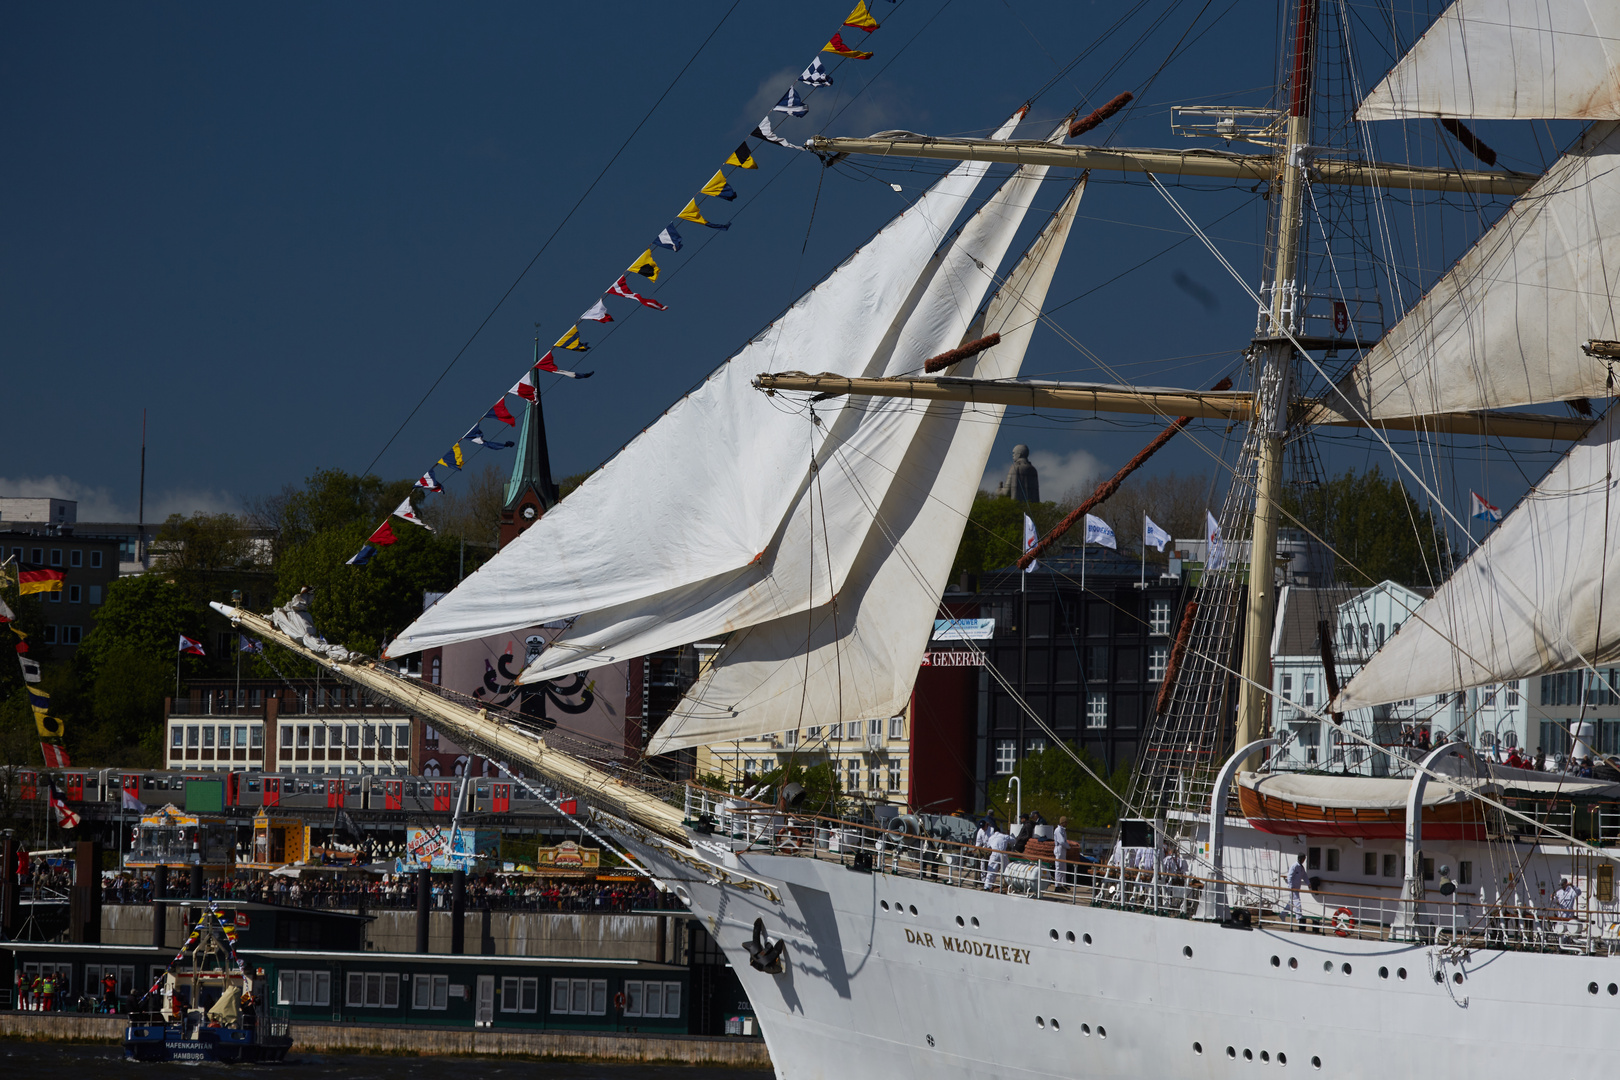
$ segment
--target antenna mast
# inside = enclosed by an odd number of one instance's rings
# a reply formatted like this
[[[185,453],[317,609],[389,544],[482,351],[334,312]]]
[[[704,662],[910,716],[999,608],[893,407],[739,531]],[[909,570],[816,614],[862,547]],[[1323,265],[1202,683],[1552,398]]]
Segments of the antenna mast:
[[[147,411],[143,407],[138,506],[138,520],[135,553],[137,562],[144,571],[145,568],[144,529],[144,490],[146,455]]]

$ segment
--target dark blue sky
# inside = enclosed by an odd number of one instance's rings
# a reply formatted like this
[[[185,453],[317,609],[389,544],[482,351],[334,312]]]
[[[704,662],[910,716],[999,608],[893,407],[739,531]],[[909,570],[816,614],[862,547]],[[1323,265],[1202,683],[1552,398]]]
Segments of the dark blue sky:
[[[134,510],[141,408],[150,410],[148,512],[231,507],[325,467],[365,469],[726,10],[724,2],[672,5],[9,5],[0,25],[0,128],[6,151],[0,186],[9,225],[0,255],[0,307],[7,433],[0,459],[0,493],[59,493],[82,498],[81,516]],[[1172,102],[1264,103],[1275,73],[1276,5],[1249,0],[1142,4],[870,0],[884,26],[870,41],[876,60],[843,66],[787,135],[861,134],[892,126],[936,133],[982,133],[1043,88],[1060,65],[1095,43],[1092,54],[1035,101],[1030,136],[1084,98],[1088,108],[1127,88],[1143,95],[1113,140],[1118,145],[1184,145],[1168,128]],[[738,6],[580,209],[377,464],[382,476],[418,475],[525,369],[535,321],[548,342],[564,331],[699,188],[843,19],[846,2]],[[918,193],[938,167],[820,168],[814,156],[762,146],[760,171],[739,174],[729,234],[691,227],[657,294],[671,310],[628,316],[578,365],[599,372],[593,380],[547,388],[552,457],[559,476],[597,465]],[[1107,379],[1094,360],[1141,384],[1203,386],[1230,370],[1253,329],[1253,305],[1196,240],[1119,276],[1187,234],[1162,200],[1138,180],[1098,175],[1083,204],[1051,305],[1086,294],[1054,316],[1093,356],[1040,329],[1025,374]],[[1020,440],[1045,455],[1053,497],[1093,467],[1115,467],[1151,436],[1155,423],[1009,416],[992,465]],[[1257,276],[1265,203],[1249,190],[1203,182],[1174,190],[1251,281]],[[1401,236],[1411,281],[1426,286],[1479,225],[1462,210]],[[1518,468],[1463,447],[1458,480],[1512,501]],[[1540,168],[1548,144],[1485,126],[1518,167]],[[1371,464],[1384,452],[1364,437],[1327,445],[1330,468]],[[1376,79],[1397,47],[1363,28],[1361,64]],[[1208,457],[1191,444],[1167,453],[1158,467],[1207,472]],[[1444,154],[1430,126],[1412,125],[1407,138],[1418,161]],[[1401,125],[1383,126],[1387,152],[1403,156]],[[1410,40],[1429,16],[1402,14],[1400,32]],[[1037,207],[1053,206],[1063,186],[1049,182]],[[1204,446],[1219,446],[1221,430],[1203,427]]]

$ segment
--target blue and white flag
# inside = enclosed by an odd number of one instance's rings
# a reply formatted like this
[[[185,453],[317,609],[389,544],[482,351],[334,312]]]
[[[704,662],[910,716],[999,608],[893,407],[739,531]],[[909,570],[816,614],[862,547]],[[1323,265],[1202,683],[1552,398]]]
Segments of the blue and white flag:
[[[831,86],[833,82],[820,60],[817,56],[799,77],[797,81],[813,86]]]
[[[678,233],[674,224],[670,222],[658,235],[655,241],[655,245],[674,251],[679,251],[683,245],[683,241]]]
[[[1476,493],[1471,492],[1471,518],[1478,520],[1484,520],[1492,522],[1501,522],[1503,515],[1502,511],[1497,507],[1487,502]]]
[[[750,133],[752,137],[759,138],[791,150],[806,151],[805,147],[796,145],[774,132],[768,116],[759,122],[755,129]]]
[[[463,438],[475,444],[494,449],[510,448],[515,444],[511,441],[489,440],[481,431],[480,426],[475,425]]]
[[[1031,518],[1025,514],[1024,519],[1024,543],[1023,550],[1027,553],[1035,547],[1038,540],[1038,534]],[[1029,574],[1038,568],[1038,560],[1031,560],[1024,572]]]
[[[1217,570],[1224,567],[1226,560],[1221,531],[1217,521],[1210,512],[1206,511],[1206,539],[1207,549],[1205,563],[1205,570]]]
[[[263,650],[262,643],[239,633],[239,652],[262,654]]]
[[[362,566],[366,565],[375,553],[376,549],[367,543],[350,559],[346,561],[346,565],[357,566]]]
[[[780,101],[773,107],[772,111],[779,111],[795,117],[804,117],[808,111],[808,107],[798,95],[795,88],[791,87]]]
[[[1155,523],[1150,516],[1144,515],[1144,545],[1154,546],[1158,551],[1163,552],[1172,539],[1171,535]]]
[[[1117,544],[1114,531],[1107,523],[1088,513],[1085,518],[1085,543],[1090,544],[1094,543],[1117,551]]]

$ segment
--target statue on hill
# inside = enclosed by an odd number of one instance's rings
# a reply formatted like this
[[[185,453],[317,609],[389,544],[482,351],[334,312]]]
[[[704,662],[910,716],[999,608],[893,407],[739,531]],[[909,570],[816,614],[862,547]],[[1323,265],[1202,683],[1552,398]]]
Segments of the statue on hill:
[[[1013,461],[1009,468],[1006,479],[997,487],[996,496],[1001,497],[1009,497],[1021,502],[1036,503],[1040,501],[1037,469],[1029,460],[1029,449],[1027,445],[1019,444],[1013,447]]]

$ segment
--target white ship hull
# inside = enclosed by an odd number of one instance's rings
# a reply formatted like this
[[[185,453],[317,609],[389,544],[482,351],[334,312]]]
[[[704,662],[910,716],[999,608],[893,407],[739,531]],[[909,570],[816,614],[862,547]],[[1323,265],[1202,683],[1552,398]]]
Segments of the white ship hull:
[[[1479,949],[1447,960],[1430,945],[1268,929],[1240,930],[1215,923],[994,893],[906,876],[856,872],[832,861],[773,854],[730,854],[700,835],[692,840],[731,875],[724,883],[634,829],[612,828],[620,840],[690,902],[737,970],[762,1026],[777,1074],[785,1080],[1002,1077],[1127,1078],[1131,1080],[1238,1076],[1262,1067],[1335,1077],[1535,1076],[1580,1078],[1601,1075],[1620,1052],[1620,999],[1609,985],[1620,978],[1620,964],[1604,957]],[[786,939],[786,972],[775,976],[751,968],[745,948],[760,918],[771,940]],[[742,874],[773,887],[779,902],[741,880]]]

